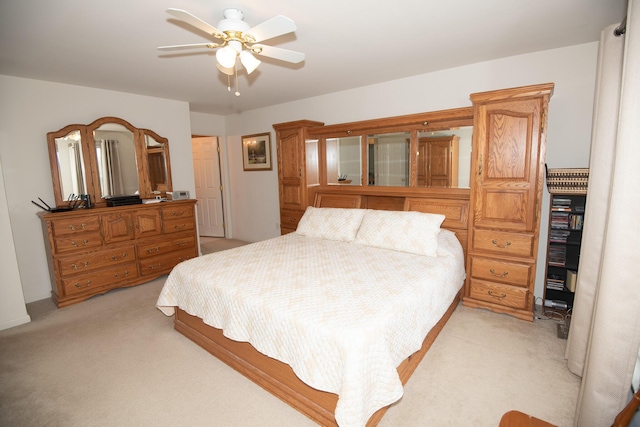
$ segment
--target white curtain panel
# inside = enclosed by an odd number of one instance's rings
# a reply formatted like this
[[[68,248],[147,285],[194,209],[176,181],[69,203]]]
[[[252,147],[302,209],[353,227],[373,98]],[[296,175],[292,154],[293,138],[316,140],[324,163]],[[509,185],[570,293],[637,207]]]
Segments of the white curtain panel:
[[[574,425],[582,427],[598,427],[610,425],[618,412],[626,405],[635,363],[640,345],[640,221],[640,89],[640,0],[629,0],[625,35],[616,38],[614,31],[618,25],[612,25],[604,30],[601,37],[591,150],[590,173],[579,273],[567,350],[568,368],[583,378],[578,399]]]

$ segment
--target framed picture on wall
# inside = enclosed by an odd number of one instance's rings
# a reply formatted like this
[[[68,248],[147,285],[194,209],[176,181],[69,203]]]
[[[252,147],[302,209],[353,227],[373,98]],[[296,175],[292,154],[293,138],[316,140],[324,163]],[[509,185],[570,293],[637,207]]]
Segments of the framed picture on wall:
[[[270,133],[263,133],[261,134],[242,136],[243,167],[244,171],[272,170],[270,139]]]

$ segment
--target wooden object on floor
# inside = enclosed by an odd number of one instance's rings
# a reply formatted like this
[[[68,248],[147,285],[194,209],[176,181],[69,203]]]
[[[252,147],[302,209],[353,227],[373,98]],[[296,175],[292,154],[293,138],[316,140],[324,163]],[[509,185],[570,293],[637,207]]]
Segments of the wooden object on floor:
[[[518,411],[509,411],[503,415],[500,421],[499,427],[555,427],[554,425],[534,417],[528,415]]]
[[[176,307],[175,329],[240,373],[322,426],[337,426],[334,414],[338,396],[332,393],[320,391],[309,386],[298,378],[289,365],[264,355],[248,343],[234,341],[225,337],[221,330],[207,325],[199,318],[188,314]],[[456,297],[445,314],[426,336],[421,349],[407,358],[399,365],[397,371],[404,386],[458,305],[459,297]],[[389,407],[384,407],[377,411],[368,421],[367,427],[376,426]]]
[[[626,427],[630,424],[640,405],[640,388],[636,391],[631,400],[616,417],[611,427]]]
[[[147,282],[170,272],[175,265],[182,261],[199,256],[198,251],[194,210],[195,200],[177,201],[103,208],[81,209],[55,213],[39,212],[43,231],[52,289],[52,298],[59,308],[83,301],[95,295],[104,293],[115,288],[132,286]]]

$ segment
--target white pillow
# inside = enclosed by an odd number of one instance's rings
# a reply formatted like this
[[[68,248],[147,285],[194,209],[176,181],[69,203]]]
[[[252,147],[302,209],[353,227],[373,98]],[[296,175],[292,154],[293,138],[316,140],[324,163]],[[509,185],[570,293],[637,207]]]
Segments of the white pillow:
[[[333,240],[352,242],[355,238],[363,218],[365,210],[361,209],[337,208],[317,208],[309,206],[300,220],[295,233],[305,236]]]
[[[355,239],[355,243],[358,244],[405,252],[433,257],[437,257],[438,238],[440,227],[445,218],[445,215],[416,212],[412,211],[400,211],[366,210],[362,223]]]

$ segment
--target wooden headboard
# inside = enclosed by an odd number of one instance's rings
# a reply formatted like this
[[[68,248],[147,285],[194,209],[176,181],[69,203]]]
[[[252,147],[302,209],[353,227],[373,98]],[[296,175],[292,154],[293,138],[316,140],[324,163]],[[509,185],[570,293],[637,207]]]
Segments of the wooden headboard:
[[[469,213],[469,199],[470,193],[469,189],[413,189],[404,187],[379,189],[381,188],[339,186],[339,190],[333,189],[329,186],[324,188],[317,187],[315,190],[314,207],[356,208],[403,211],[415,211],[428,213],[443,214],[445,218],[442,227],[455,233],[462,246],[466,260]]]

